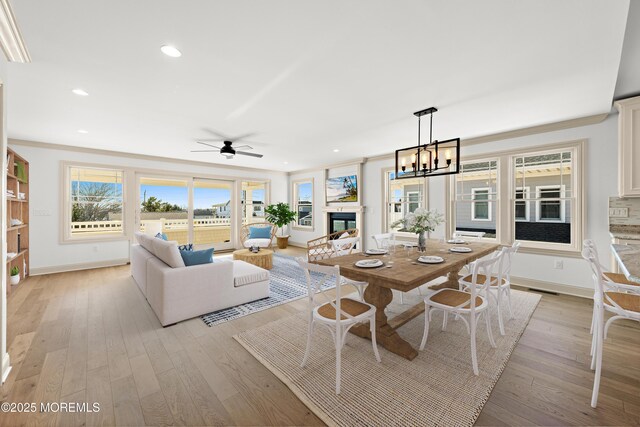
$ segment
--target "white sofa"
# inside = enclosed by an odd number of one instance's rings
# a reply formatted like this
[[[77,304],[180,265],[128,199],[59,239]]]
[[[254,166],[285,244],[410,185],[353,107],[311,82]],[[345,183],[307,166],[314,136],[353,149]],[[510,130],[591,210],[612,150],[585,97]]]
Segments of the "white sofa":
[[[137,245],[131,245],[131,273],[135,281],[163,326],[169,325],[187,319],[252,301],[269,297],[269,271],[242,261],[216,260],[212,263],[192,266],[185,266],[175,242],[169,242],[136,232]]]

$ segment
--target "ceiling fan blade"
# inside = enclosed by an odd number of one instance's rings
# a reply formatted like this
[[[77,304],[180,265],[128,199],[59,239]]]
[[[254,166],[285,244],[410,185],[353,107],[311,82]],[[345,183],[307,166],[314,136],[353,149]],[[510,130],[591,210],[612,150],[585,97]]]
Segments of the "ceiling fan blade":
[[[190,152],[196,153],[199,152],[219,152],[219,150],[191,150]]]
[[[248,145],[243,145],[239,146],[233,146],[234,149],[239,150],[237,149],[244,150],[253,150],[253,147],[252,147]]]
[[[236,150],[236,154],[239,155],[251,156],[252,157],[262,158],[263,156],[262,154],[252,153],[245,152],[239,151]]]
[[[200,141],[196,141],[196,143],[210,147],[220,150],[220,147],[217,147],[212,145],[205,142]]]
[[[240,141],[243,139],[248,138],[257,134],[254,132],[250,132],[248,133],[242,134],[238,136],[236,136],[229,140],[236,142],[236,141]]]
[[[209,142],[223,142],[224,140],[220,138],[214,138],[216,139],[210,138],[212,139],[198,139],[198,141]]]
[[[213,129],[207,128],[204,129],[204,130],[222,139],[223,140],[230,140],[232,139],[228,136],[224,134]]]

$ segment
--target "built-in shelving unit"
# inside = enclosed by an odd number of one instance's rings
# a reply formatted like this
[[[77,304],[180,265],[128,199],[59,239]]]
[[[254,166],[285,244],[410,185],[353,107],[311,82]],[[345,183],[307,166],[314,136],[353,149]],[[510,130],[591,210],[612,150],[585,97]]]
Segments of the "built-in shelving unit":
[[[7,294],[9,295],[13,289],[23,283],[29,275],[29,163],[12,150],[7,149],[7,191],[5,195],[7,202],[7,231],[6,235],[7,249],[6,269],[7,279]],[[19,284],[12,286],[10,272],[14,267],[18,267],[20,278]]]

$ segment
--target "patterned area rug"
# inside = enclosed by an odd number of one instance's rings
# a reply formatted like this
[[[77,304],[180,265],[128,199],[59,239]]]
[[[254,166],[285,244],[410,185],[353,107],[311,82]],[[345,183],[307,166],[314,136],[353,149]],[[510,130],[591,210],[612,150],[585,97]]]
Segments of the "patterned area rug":
[[[201,319],[209,326],[213,326],[220,323],[232,320],[257,312],[302,298],[307,296],[307,284],[304,272],[298,265],[294,257],[276,254],[273,255],[273,267],[270,271],[270,296],[266,298],[226,309],[221,310],[201,316]],[[327,285],[323,288],[328,289],[335,287],[332,285]]]
[[[335,353],[332,338],[326,328],[316,327],[309,364],[304,368],[300,367],[306,344],[307,322],[303,312],[240,334],[233,337],[258,360],[281,380],[320,418],[328,425],[353,426],[381,425],[390,426],[445,425],[473,425],[500,376],[540,299],[540,295],[514,290],[512,296],[514,318],[505,322],[506,336],[499,335],[496,313],[492,312],[492,329],[498,347],[494,350],[489,344],[484,319],[479,326],[477,343],[480,376],[474,376],[471,365],[470,340],[463,322],[449,319],[447,331],[442,331],[442,311],[437,311],[433,314],[427,346],[412,362],[380,348],[382,363],[375,363],[370,341],[352,335],[348,336],[342,354],[342,391],[338,397],[335,393]],[[420,315],[399,329],[400,335],[417,348],[421,341],[424,325],[424,315]],[[405,307],[420,301],[419,294],[405,295]],[[388,313],[401,312],[395,298]]]

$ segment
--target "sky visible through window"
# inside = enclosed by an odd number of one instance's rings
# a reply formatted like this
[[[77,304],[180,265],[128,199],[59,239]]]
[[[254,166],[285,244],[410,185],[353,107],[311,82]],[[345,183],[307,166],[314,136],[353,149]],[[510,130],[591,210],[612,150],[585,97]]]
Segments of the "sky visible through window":
[[[153,196],[165,202],[186,208],[189,202],[188,191],[186,187],[151,185],[140,185],[140,201],[143,200],[145,190],[147,193],[147,197]],[[194,188],[194,209],[206,209],[218,203],[226,203],[229,199],[229,190],[221,188]],[[264,189],[252,190],[254,201],[264,201]],[[115,189],[114,195],[122,196],[122,184],[113,184]],[[71,181],[72,195],[76,193],[74,190],[78,188],[78,181]],[[80,181],[80,188],[85,188],[93,183],[85,181]],[[308,191],[300,194],[311,194],[311,188],[309,183]]]
[[[312,200],[312,185],[311,181],[306,183],[302,183],[298,184],[298,200],[301,201],[307,201],[311,202]],[[255,192],[254,195],[254,200],[256,200],[255,196]]]

